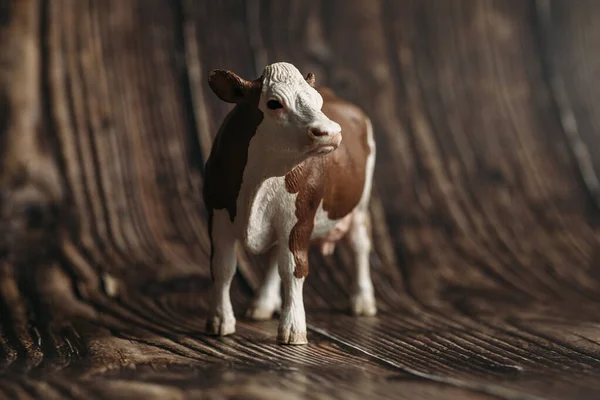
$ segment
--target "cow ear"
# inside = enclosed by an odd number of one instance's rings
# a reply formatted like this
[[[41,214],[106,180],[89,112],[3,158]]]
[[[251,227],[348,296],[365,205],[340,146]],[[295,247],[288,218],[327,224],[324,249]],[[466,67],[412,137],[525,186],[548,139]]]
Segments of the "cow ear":
[[[256,86],[256,82],[246,80],[240,77],[236,74],[228,70],[216,69],[211,72],[209,78],[209,85],[215,94],[222,100],[229,103],[237,103],[247,98],[247,97]]]
[[[310,86],[314,88],[315,87],[315,83],[316,79],[314,74],[312,73],[308,73],[305,79]]]

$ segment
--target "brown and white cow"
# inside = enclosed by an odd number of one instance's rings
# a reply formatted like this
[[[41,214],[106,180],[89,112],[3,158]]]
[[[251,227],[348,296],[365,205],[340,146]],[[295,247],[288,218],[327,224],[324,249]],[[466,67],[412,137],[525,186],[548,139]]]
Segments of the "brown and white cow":
[[[368,210],[376,151],[370,119],[356,106],[338,98],[328,89],[315,89],[315,76],[309,73],[305,79],[293,64],[279,62],[267,66],[259,79],[248,81],[227,70],[213,70],[209,78],[209,86],[221,100],[236,105],[223,122],[216,137],[206,166],[204,198],[209,215],[209,232],[211,240],[211,271],[214,291],[206,330],[212,335],[227,335],[235,332],[235,319],[230,299],[230,285],[236,269],[235,243],[238,239],[252,254],[266,254],[269,263],[265,279],[247,314],[249,318],[258,320],[271,318],[274,312],[282,308],[277,341],[286,344],[307,344],[306,324],[302,290],[308,271],[308,250],[311,243],[319,244],[324,255],[332,253],[336,242],[344,237],[348,241],[356,258],[351,301],[351,309],[355,315],[375,315],[376,306],[370,274],[369,255],[371,248],[371,236]],[[284,288],[283,305],[280,294],[280,282]]]

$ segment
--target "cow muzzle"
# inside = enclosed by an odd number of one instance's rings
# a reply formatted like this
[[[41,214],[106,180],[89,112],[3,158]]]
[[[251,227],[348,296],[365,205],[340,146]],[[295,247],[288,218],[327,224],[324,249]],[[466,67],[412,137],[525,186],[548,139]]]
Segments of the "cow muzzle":
[[[308,130],[308,134],[311,141],[311,146],[309,152],[312,155],[322,155],[327,154],[337,149],[341,143],[342,140],[341,129],[340,125],[330,120],[328,122],[312,126]]]

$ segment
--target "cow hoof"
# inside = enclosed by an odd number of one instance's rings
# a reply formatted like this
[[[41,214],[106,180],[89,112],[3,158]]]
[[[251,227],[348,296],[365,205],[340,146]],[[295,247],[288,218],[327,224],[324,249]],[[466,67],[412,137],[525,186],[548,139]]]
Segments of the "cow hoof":
[[[376,301],[372,294],[359,293],[351,298],[351,310],[353,315],[358,316],[375,316],[377,312]]]
[[[231,317],[227,318],[227,317],[212,316],[214,317],[209,317],[206,323],[206,330],[209,335],[218,336],[224,336],[229,335],[235,333],[235,328],[236,322],[235,318]]]
[[[277,339],[278,343],[286,345],[305,345],[308,343],[307,336],[307,331],[299,332],[295,331],[291,329],[285,329],[283,330],[279,330]]]

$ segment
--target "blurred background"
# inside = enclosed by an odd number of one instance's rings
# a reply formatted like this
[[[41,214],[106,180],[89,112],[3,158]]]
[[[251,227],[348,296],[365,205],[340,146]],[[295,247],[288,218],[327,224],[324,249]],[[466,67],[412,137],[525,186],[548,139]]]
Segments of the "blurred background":
[[[265,397],[391,397],[403,392],[409,398],[526,398],[592,398],[600,391],[599,269],[600,78],[600,2],[593,0],[306,0],[302,1],[82,0],[0,0],[0,397],[13,398],[138,398],[180,398],[197,395]],[[373,121],[378,150],[371,210],[373,225],[372,275],[380,312],[373,320],[348,317],[347,300],[352,263],[350,252],[342,245],[332,258],[311,251],[305,297],[311,346],[285,350],[274,344],[277,322],[249,323],[240,318],[265,271],[259,260],[241,251],[232,296],[239,320],[237,336],[219,341],[203,336],[209,275],[207,221],[201,194],[204,165],[218,127],[232,106],[218,100],[206,83],[212,68],[230,69],[246,79],[256,79],[267,64],[285,60],[364,109]]]

